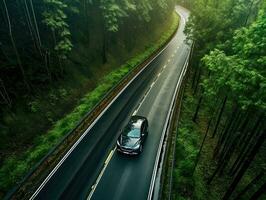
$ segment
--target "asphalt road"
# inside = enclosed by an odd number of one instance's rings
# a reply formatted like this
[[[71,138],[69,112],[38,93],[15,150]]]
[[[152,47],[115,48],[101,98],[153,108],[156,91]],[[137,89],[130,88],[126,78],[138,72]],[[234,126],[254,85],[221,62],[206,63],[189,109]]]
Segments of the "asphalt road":
[[[32,199],[84,199],[89,198],[97,200],[114,199],[141,200],[147,199],[155,160],[162,132],[176,85],[180,77],[181,72],[189,52],[189,48],[184,42],[185,36],[183,32],[188,15],[187,11],[177,6],[177,12],[181,15],[180,26],[176,34],[169,44],[130,84],[118,97],[87,133],[79,143],[60,165],[45,181],[32,196]],[[143,148],[143,153],[139,156],[133,157],[129,157],[118,154],[115,150],[116,142],[120,129],[125,125],[130,117],[133,113],[139,115],[147,116],[149,123],[149,134]],[[105,168],[102,167],[105,162]]]

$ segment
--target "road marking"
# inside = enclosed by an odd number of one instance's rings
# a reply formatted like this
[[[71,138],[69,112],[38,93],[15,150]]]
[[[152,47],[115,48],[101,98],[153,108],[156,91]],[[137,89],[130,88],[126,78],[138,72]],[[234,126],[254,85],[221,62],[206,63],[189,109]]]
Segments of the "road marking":
[[[136,115],[138,110],[137,109],[133,112],[132,116]]]
[[[181,17],[184,24],[186,23],[185,17],[180,13],[179,13]]]
[[[91,129],[99,120],[102,116],[109,108],[113,103],[127,88],[136,78],[139,74],[143,72],[144,69],[154,60],[167,48],[168,48],[171,42],[170,42],[155,56],[138,72],[127,84],[105,108],[90,125],[82,135],[75,143],[70,149],[59,162],[56,166],[49,174],[41,184],[30,198],[30,200],[35,199],[35,198],[43,188],[46,184],[56,172],[62,164],[68,157],[76,147],[83,139]]]
[[[168,59],[167,63],[168,61],[168,64],[171,60],[172,59]]]
[[[143,97],[135,110],[132,115],[136,115],[139,109],[148,95],[154,85],[158,79],[158,78],[161,74],[163,70],[159,73],[158,74],[155,79],[152,83],[147,91],[146,91],[144,96]],[[163,68],[167,67],[166,66],[165,64]]]
[[[116,150],[116,146],[109,154],[104,164],[104,167],[101,172],[97,179],[95,184],[94,184],[90,193],[87,199],[88,200],[90,200],[93,195],[94,192],[104,173],[113,155],[115,150]],[[150,86],[149,88],[145,93],[145,94],[141,100],[141,101],[138,105],[136,110],[133,113],[133,115],[136,115],[139,109],[145,100],[152,88],[158,79],[158,78],[161,74],[164,68],[165,69],[167,65],[164,65],[162,70],[157,76]],[[179,78],[176,89],[177,90],[178,87],[180,83],[181,78]],[[172,60],[168,59],[168,63]],[[174,55],[173,53],[171,57],[175,56]],[[148,199],[150,196],[150,190],[149,192],[149,196]],[[175,50],[175,54],[177,51],[178,50]],[[175,92],[176,94],[176,90]],[[182,77],[183,79],[183,76]],[[172,103],[173,105],[173,102]]]
[[[114,153],[116,149],[116,146],[109,154],[105,162],[104,163],[104,167],[101,172],[97,179],[95,184],[92,187],[92,189],[87,199],[88,200],[90,200],[93,195],[94,192],[104,173]],[[160,72],[152,83],[149,88],[145,93],[141,101],[138,105],[136,110],[134,111],[133,115],[135,115],[138,111],[145,99],[148,95],[148,93],[149,93],[161,74],[161,72]],[[178,87],[180,83],[181,77],[180,77],[178,81],[176,89],[177,90]],[[148,198],[151,198],[150,193],[151,187],[150,185],[149,196]],[[163,68],[164,70],[166,67],[166,65],[164,65]],[[172,60],[168,59],[168,63],[169,62]],[[170,103],[173,104],[173,103],[174,102]],[[170,113],[169,111],[168,115]],[[176,92],[175,90],[175,94]],[[172,56],[173,58],[173,55]],[[183,70],[184,72],[184,69]]]
[[[108,156],[104,163],[104,166],[100,173],[100,174],[97,179],[95,183],[91,188],[92,189],[90,193],[87,198],[87,200],[90,200],[94,192],[97,187],[97,186],[101,179],[110,161],[114,154],[114,151],[115,153],[117,147],[116,147],[112,150],[111,151]]]
[[[113,154],[114,150],[112,150],[109,154],[105,162],[103,163],[108,164]]]
[[[189,56],[189,52],[188,54],[184,64],[179,78],[177,82],[172,100],[170,104],[170,108],[168,112],[162,134],[157,152],[156,158],[154,166],[151,180],[149,190],[148,196],[147,200],[151,200],[152,199],[155,183],[156,176],[159,163],[160,155],[163,145],[164,139],[168,126],[169,119],[170,119],[173,112],[173,107],[176,96],[180,89],[181,82],[183,79],[184,75],[183,75],[187,70]]]
[[[160,55],[161,55],[164,50],[167,49],[172,42],[173,41],[173,37],[170,42],[155,56],[133,77],[126,85],[112,100],[98,116],[89,126],[82,135],[74,144],[69,150],[63,157],[55,167],[49,174],[41,184],[30,198],[30,200],[32,200],[36,197],[46,184],[56,172],[62,164],[68,157],[76,147],[83,139],[92,128],[99,120],[102,116],[109,108],[114,102],[127,88],[139,75],[139,74],[143,72],[146,67],[152,62]]]
[[[137,115],[136,114],[141,106],[148,95],[148,94],[151,89],[151,86],[145,96],[144,95],[141,101],[138,105],[136,109],[133,114],[133,115]]]

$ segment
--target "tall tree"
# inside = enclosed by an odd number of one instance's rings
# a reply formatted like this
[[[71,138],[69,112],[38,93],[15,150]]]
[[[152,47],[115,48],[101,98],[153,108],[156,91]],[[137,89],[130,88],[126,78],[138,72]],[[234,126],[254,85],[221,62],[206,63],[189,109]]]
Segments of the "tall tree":
[[[17,48],[13,35],[11,22],[10,20],[8,8],[5,0],[2,0],[4,5],[5,11],[7,22],[8,30],[11,42],[16,56],[18,66],[19,66],[23,79],[24,83],[25,84],[28,91],[30,91],[30,87],[26,77],[26,74],[23,66],[21,60],[20,56],[18,52]]]

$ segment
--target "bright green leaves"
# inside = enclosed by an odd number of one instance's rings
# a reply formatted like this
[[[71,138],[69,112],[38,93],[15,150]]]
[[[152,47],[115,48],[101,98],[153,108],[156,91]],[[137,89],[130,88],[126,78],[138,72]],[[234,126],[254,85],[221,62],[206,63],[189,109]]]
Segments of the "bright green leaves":
[[[204,80],[203,84],[205,93],[211,96],[215,96],[221,92],[226,93],[233,98],[234,101],[244,108],[251,106],[260,109],[266,110],[266,55],[266,22],[265,13],[261,12],[257,20],[248,28],[243,28],[235,32],[234,38],[232,44],[234,52],[233,56],[227,56],[223,51],[215,50],[211,52],[202,59],[205,67],[210,71],[211,75],[210,77]]]
[[[173,1],[169,0],[155,0],[157,1],[145,0],[140,1],[134,0],[124,0],[120,1],[116,0],[101,0],[100,3],[100,7],[102,11],[105,25],[107,31],[114,32],[118,31],[119,27],[119,23],[121,22],[120,18],[128,17],[134,15],[141,20],[145,21],[146,22],[150,22],[152,18],[151,13],[152,11],[157,12],[159,12],[156,14],[161,14],[161,12],[166,12],[169,7],[169,4]]]
[[[236,32],[236,33],[234,37],[234,47],[233,45],[234,50],[240,54],[245,58],[251,58],[254,63],[250,63],[250,64],[263,65],[265,68],[266,62],[265,63],[266,49],[266,12],[261,11],[258,18],[256,22],[255,22],[248,28],[243,28]]]
[[[127,17],[128,15],[127,11],[131,10],[135,10],[135,6],[128,1],[126,0],[122,1],[122,3],[119,2],[115,0],[102,0],[101,3],[100,7],[102,11],[104,20],[105,27],[107,31],[113,32],[117,32],[119,28],[119,26],[120,18]]]
[[[250,7],[252,0],[218,1],[211,1],[199,0],[194,3],[191,15],[186,27],[185,32],[189,39],[196,42],[196,46],[200,46],[203,51],[202,52],[201,56],[207,52],[212,49],[217,45],[221,45],[225,49],[230,47],[230,43],[224,41],[230,40],[235,30],[240,27],[244,25],[249,18],[251,18],[251,13],[256,13],[256,11],[252,10],[254,6]]]
[[[237,88],[242,86],[235,84],[235,73],[232,72],[239,66],[241,66],[241,61],[237,59],[233,56],[229,57],[230,56],[226,56],[224,52],[216,49],[202,59],[204,66],[209,70],[211,75],[203,81],[204,91],[205,94],[213,98],[222,93],[227,93],[233,89],[231,87]],[[226,94],[233,96],[233,92]]]
[[[148,0],[142,0],[144,1],[139,1],[141,2],[137,3],[137,6],[138,16],[140,20],[145,20],[143,21],[149,22],[151,19],[150,12],[151,12],[153,8],[151,2]]]
[[[66,21],[67,17],[67,16],[64,11],[67,7],[68,6],[61,1],[59,0],[43,0],[46,6],[47,6],[45,11],[43,13],[44,18],[43,22],[51,29],[54,35],[54,39],[55,43],[54,50],[59,53],[58,54],[60,58],[65,59],[67,55],[71,50],[73,46],[71,40],[70,41],[71,34],[69,28],[69,26]]]
[[[69,38],[67,37],[63,37],[57,44],[55,47],[55,50],[59,52],[60,52],[60,58],[64,59],[68,58],[66,56],[68,52],[70,52],[73,46]]]

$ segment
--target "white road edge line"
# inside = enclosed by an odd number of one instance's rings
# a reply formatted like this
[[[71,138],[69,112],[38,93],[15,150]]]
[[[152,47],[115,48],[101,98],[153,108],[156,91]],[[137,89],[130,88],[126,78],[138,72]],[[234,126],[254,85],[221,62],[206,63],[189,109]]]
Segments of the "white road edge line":
[[[163,69],[162,69],[160,73],[157,75],[155,79],[152,83],[149,88],[145,93],[145,94],[142,98],[141,102],[140,102],[135,110],[132,115],[136,115],[139,109],[148,95],[154,85],[163,71]],[[165,68],[167,66],[165,65],[163,68]]]
[[[46,184],[56,172],[62,164],[68,157],[76,147],[83,139],[91,129],[98,121],[101,117],[109,108],[114,102],[136,78],[141,73],[146,69],[146,67],[162,53],[165,49],[169,47],[169,46],[173,40],[174,36],[168,44],[155,56],[133,77],[128,83],[114,98],[107,106],[99,115],[91,124],[82,135],[69,150],[59,162],[55,167],[49,174],[45,179],[34,193],[30,198],[29,200],[33,200],[36,197]]]
[[[160,157],[160,153],[163,145],[164,138],[168,125],[169,120],[173,110],[172,109],[175,99],[179,90],[180,84],[183,79],[183,74],[186,72],[188,63],[189,55],[188,53],[188,55],[185,62],[183,66],[184,66],[182,70],[177,84],[175,90],[170,106],[170,110],[169,110],[166,118],[166,122],[163,129],[163,134],[162,134],[159,146],[156,157],[156,161],[155,162],[152,176],[151,180],[150,189],[149,187],[149,192],[147,200],[151,200],[152,198],[153,193],[155,184],[155,180],[156,178],[159,161]]]
[[[186,19],[185,19],[184,15],[183,15],[180,13],[179,13],[181,17],[184,24],[186,23]]]
[[[89,195],[88,194],[87,200],[90,200],[92,198],[93,194],[95,191],[97,187],[97,186],[101,179],[111,159],[117,147],[115,147],[109,154],[105,162],[104,163],[104,167],[101,171],[95,183],[92,187],[92,189]],[[132,115],[136,115],[139,109],[145,100],[152,88],[158,79],[156,78],[152,83],[149,88],[145,93],[141,100],[141,101],[138,105],[136,109],[133,113]],[[156,76],[158,77],[160,76],[163,70]],[[163,68],[167,67],[166,66],[165,64]]]
[[[111,160],[112,156],[113,158],[114,152],[115,152],[117,147],[115,147],[109,154],[105,162],[104,161],[104,166],[100,173],[100,174],[97,179],[95,183],[92,187],[92,189],[90,193],[87,198],[87,200],[90,200],[93,195],[94,191],[96,190],[97,186],[101,179],[108,165]]]
[[[153,86],[151,86],[142,98],[141,102],[140,102],[135,110],[132,115],[136,115],[139,109],[148,95],[148,94],[150,91],[152,87]],[[155,82],[152,84],[153,85]]]
[[[88,197],[87,196],[87,200],[90,200],[94,193],[97,187],[97,186],[101,179],[112,157],[117,147],[115,147],[110,153],[107,158],[104,164],[104,167],[98,177],[95,184],[92,187],[92,189]],[[138,105],[136,110],[133,113],[133,115],[137,115],[136,114],[144,101],[148,95],[154,85],[158,79],[156,78],[152,83],[148,90],[146,91],[144,96],[143,96],[141,101]],[[181,78],[183,81],[184,74],[183,72],[186,72],[188,63],[188,56],[184,65],[185,65],[181,73],[183,73],[183,74],[180,74],[180,77],[178,81],[177,86],[179,87]],[[171,103],[171,107],[174,102],[173,102],[176,96],[176,92],[175,90],[175,94],[173,99]],[[156,76],[158,77],[160,76],[163,70]],[[166,67],[166,65],[164,65],[163,68],[164,70]],[[173,57],[174,55],[170,56]],[[176,50],[175,51],[176,53]],[[182,75],[182,78],[181,76]],[[164,128],[165,130],[165,127]]]

